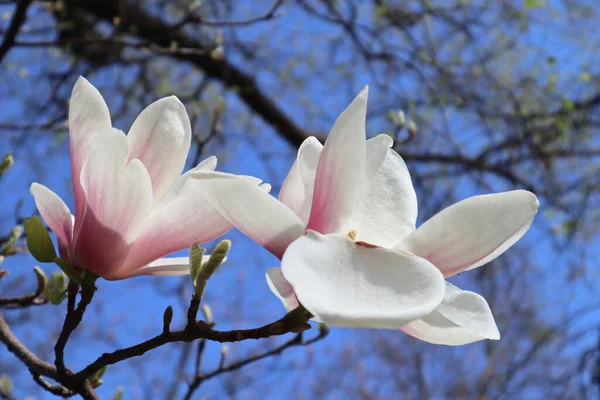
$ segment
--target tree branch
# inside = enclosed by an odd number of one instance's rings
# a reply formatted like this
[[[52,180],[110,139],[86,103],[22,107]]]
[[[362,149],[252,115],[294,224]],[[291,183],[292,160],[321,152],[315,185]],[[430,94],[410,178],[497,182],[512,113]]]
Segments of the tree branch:
[[[176,54],[171,57],[192,63],[204,72],[207,77],[219,80],[226,87],[231,89],[235,88],[241,100],[267,123],[279,132],[281,136],[293,146],[298,147],[309,135],[278,107],[276,103],[261,90],[253,77],[245,73],[224,58],[215,58],[207,54]],[[170,48],[172,43],[177,43],[177,47],[201,49],[207,47],[194,38],[190,37],[186,33],[174,30],[167,24],[143,10],[137,3],[129,1],[107,0],[91,0],[84,2],[73,3],[69,2],[64,4],[68,7],[79,6],[102,19],[110,21],[122,14],[126,15],[121,27],[125,31],[134,25],[138,36],[163,48]]]
[[[75,299],[77,291],[77,285],[71,282],[68,289],[68,295],[67,314],[60,334],[54,348],[55,352],[55,364],[59,373],[62,374],[67,372],[64,361],[64,350],[72,332],[77,328],[82,319],[87,307],[92,301],[96,288],[93,283],[84,283],[81,289],[81,299],[76,309],[74,309]]]
[[[25,21],[27,10],[31,4],[33,0],[20,0],[17,4],[14,14],[8,29],[0,46],[0,63],[13,45],[16,37],[21,27]]]
[[[328,334],[328,329],[320,329],[317,336],[307,341],[303,341],[303,332],[299,333],[293,338],[271,350],[265,352],[261,354],[253,356],[226,366],[221,365],[211,372],[204,375],[198,374],[191,383],[184,397],[184,400],[190,400],[195,392],[200,386],[205,381],[225,373],[231,372],[239,369],[245,366],[267,358],[281,354],[285,350],[293,347],[310,345],[325,338]]]
[[[304,309],[300,307],[291,311],[279,320],[255,329],[224,331],[213,330],[211,325],[201,320],[191,325],[187,325],[183,330],[171,332],[164,332],[142,343],[102,355],[89,365],[75,375],[75,379],[82,380],[86,379],[104,367],[131,358],[142,355],[167,343],[180,342],[190,342],[197,339],[205,339],[220,342],[236,342],[251,339],[258,339],[281,335],[292,332],[297,332],[301,329],[306,329],[305,325],[312,316]]]

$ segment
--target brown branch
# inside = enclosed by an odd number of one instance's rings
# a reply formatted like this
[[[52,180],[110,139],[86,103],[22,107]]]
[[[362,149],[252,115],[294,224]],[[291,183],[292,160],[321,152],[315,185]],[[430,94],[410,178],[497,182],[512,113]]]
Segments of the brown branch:
[[[57,376],[57,371],[55,366],[41,360],[18,340],[0,313],[0,341],[6,346],[8,350],[16,356],[22,363],[26,365],[30,372],[35,376],[43,375],[55,379]]]
[[[33,0],[20,0],[17,4],[13,17],[11,21],[8,29],[0,46],[0,62],[1,62],[10,49],[15,43],[15,39],[21,27],[25,21],[26,17],[27,10],[31,4]]]
[[[88,305],[89,305],[93,298],[96,288],[93,283],[84,283],[81,289],[81,298],[76,310],[74,307],[78,286],[71,282],[68,289],[68,295],[67,314],[61,331],[58,339],[54,347],[55,353],[55,364],[57,369],[60,374],[68,374],[64,361],[64,350],[72,332],[77,328],[81,321]]]
[[[146,341],[130,347],[103,354],[93,362],[75,375],[75,379],[83,381],[105,366],[117,363],[130,358],[140,356],[167,343],[180,342],[190,342],[200,338],[220,342],[237,342],[252,339],[261,339],[293,332],[298,332],[299,327],[304,329],[306,323],[312,316],[302,308],[298,308],[288,313],[278,321],[253,329],[226,331],[220,331],[212,329],[212,325],[200,320],[192,325],[187,325],[183,330],[171,332],[164,332]]]
[[[40,48],[53,47],[63,47],[71,45],[109,45],[121,48],[131,48],[149,51],[156,54],[167,55],[206,55],[211,53],[216,47],[212,48],[199,48],[177,47],[161,47],[148,42],[140,42],[114,37],[103,38],[101,37],[96,37],[92,38],[63,38],[58,40],[44,41],[14,41],[14,47]]]
[[[187,400],[191,399],[194,393],[205,381],[225,373],[231,372],[258,361],[274,356],[279,355],[285,350],[293,347],[310,345],[325,338],[328,334],[328,329],[320,329],[317,336],[307,341],[303,341],[303,332],[299,333],[293,338],[271,350],[265,352],[233,363],[227,366],[221,365],[211,372],[204,375],[198,374],[196,376],[190,385],[183,400]]]
[[[46,284],[45,277],[43,277],[43,280],[38,279],[38,285],[35,291],[32,293],[21,296],[9,298],[0,298],[0,308],[4,307],[9,308],[21,308],[30,306],[34,306],[46,304],[48,300],[44,295],[46,288]]]
[[[76,393],[61,385],[54,385],[49,382],[40,375],[33,375],[33,380],[41,387],[47,391],[58,396],[65,397],[70,397],[75,395]]]
[[[229,21],[225,20],[221,21],[212,21],[204,19],[202,17],[195,15],[191,12],[178,23],[170,27],[170,31],[175,31],[180,29],[188,23],[194,23],[211,26],[234,26],[238,27],[251,25],[260,22],[272,20],[278,16],[276,13],[279,8],[284,4],[284,0],[277,0],[265,14],[261,16],[237,21]]]
[[[215,58],[207,54],[190,55],[182,54],[177,54],[172,57],[191,63],[204,72],[207,77],[219,80],[225,87],[236,90],[241,100],[266,122],[279,132],[281,136],[293,146],[298,147],[308,135],[268,96],[261,90],[253,76],[247,74],[224,58]],[[105,20],[112,21],[114,17],[120,16],[120,11],[127,16],[121,27],[125,30],[135,26],[137,36],[153,43],[159,47],[170,48],[172,43],[176,43],[179,48],[207,48],[201,42],[181,31],[173,31],[169,25],[142,9],[137,3],[129,1],[107,0],[91,0],[84,2],[64,3],[68,7],[78,6]]]

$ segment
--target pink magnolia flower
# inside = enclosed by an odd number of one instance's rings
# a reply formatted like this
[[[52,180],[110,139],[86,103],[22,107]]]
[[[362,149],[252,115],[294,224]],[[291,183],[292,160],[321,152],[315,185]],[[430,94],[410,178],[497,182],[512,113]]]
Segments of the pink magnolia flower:
[[[481,266],[497,257],[523,236],[530,226],[539,204],[534,194],[522,190],[472,197],[447,208],[416,229],[417,201],[408,170],[402,158],[392,149],[393,140],[384,134],[366,141],[365,124],[367,91],[363,90],[338,119],[323,146],[314,138],[309,138],[299,147],[298,156],[281,189],[278,200],[235,177],[216,177],[199,172],[192,175],[212,183],[211,189],[204,192],[206,199],[240,230],[281,259],[281,267],[267,270],[267,280],[271,289],[289,310],[300,303],[319,320],[337,326],[400,328],[407,333],[428,342],[452,345],[463,344],[486,338],[498,340],[499,334],[488,304],[479,294],[459,289],[442,278]]]
[[[168,254],[185,248],[196,242],[205,242],[215,239],[233,227],[199,195],[205,188],[202,181],[189,179],[191,171],[202,171],[209,175],[216,169],[216,157],[207,158],[195,168],[180,176],[191,144],[191,126],[184,105],[174,96],[159,99],[140,113],[126,136],[122,131],[112,127],[108,108],[98,90],[83,78],[79,78],[72,92],[69,113],[69,126],[72,176],[75,205],[74,217],[64,202],[48,188],[36,183],[31,185],[31,192],[42,217],[57,237],[60,255],[76,266],[108,279],[121,279],[138,275],[180,275],[189,273],[188,258],[160,258]]]

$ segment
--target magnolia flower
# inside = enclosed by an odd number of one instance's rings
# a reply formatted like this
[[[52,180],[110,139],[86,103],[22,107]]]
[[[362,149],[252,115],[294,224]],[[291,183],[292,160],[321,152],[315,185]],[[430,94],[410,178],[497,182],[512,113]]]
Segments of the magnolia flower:
[[[203,193],[207,201],[238,229],[282,260],[282,269],[274,268],[267,272],[268,283],[289,310],[301,304],[317,319],[333,326],[387,328],[398,328],[433,311],[441,302],[444,292],[443,276],[437,268],[427,260],[393,248],[393,239],[398,239],[415,226],[407,218],[416,212],[416,202],[409,199],[415,193],[405,190],[410,183],[404,164],[397,154],[388,153],[392,140],[385,135],[366,141],[365,127],[367,92],[366,87],[335,123],[324,147],[314,138],[306,139],[299,151],[299,156],[281,190],[280,201],[240,179],[228,176],[219,177],[197,172],[191,175],[208,183],[211,188]],[[401,205],[389,210],[393,215],[387,222],[380,214],[393,198]],[[414,211],[402,209],[404,203],[410,203]],[[394,236],[392,240],[376,240],[389,235]]]
[[[83,78],[79,78],[72,92],[69,111],[69,125],[72,177],[75,205],[74,217],[64,202],[47,187],[33,182],[30,190],[42,217],[57,237],[60,256],[76,266],[108,279],[121,279],[137,275],[180,275],[189,273],[188,258],[160,258],[170,253],[186,248],[195,242],[208,242],[227,232],[232,226],[202,199],[203,181],[189,179],[191,171],[202,171],[209,175],[216,169],[216,157],[207,158],[195,168],[180,176],[191,144],[191,126],[184,105],[174,96],[159,99],[140,113],[126,136],[122,131],[112,127],[108,108],[98,90]]]
[[[487,338],[498,339],[499,334],[490,309],[484,298],[474,292],[464,291],[441,279],[485,264],[497,257],[524,235],[536,214],[539,203],[534,194],[522,190],[472,197],[447,208],[416,229],[417,201],[408,170],[402,158],[392,149],[393,140],[384,134],[366,141],[365,124],[367,93],[364,89],[338,119],[323,146],[314,138],[308,138],[299,149],[297,158],[280,190],[279,201],[235,177],[215,177],[200,172],[192,175],[212,182],[212,188],[204,193],[208,201],[241,231],[282,259],[281,268],[268,269],[267,280],[271,289],[289,310],[301,304],[318,319],[331,325],[397,328],[420,339],[437,344],[460,345]]]

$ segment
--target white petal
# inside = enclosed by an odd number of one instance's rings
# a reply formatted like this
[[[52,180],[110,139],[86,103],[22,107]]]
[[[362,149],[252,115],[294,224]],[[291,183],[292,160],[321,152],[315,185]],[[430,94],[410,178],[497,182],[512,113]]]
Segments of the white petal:
[[[450,206],[434,216],[406,238],[397,248],[405,250],[427,259],[435,265],[448,277],[465,270],[478,267],[496,258],[522,237],[528,229],[539,207],[539,203],[535,195],[527,191],[518,190],[508,192],[472,197]]]
[[[126,273],[122,272],[111,278],[112,280],[123,279],[131,277],[146,275],[159,276],[185,276],[190,274],[189,259],[188,257],[173,257],[171,258],[162,258],[155,261],[142,268],[137,269]],[[207,262],[211,255],[204,255],[202,259],[202,263]],[[222,261],[225,262],[226,258]]]
[[[281,268],[274,267],[267,269],[266,276],[267,284],[274,295],[278,297],[287,311],[291,311],[299,306],[293,287],[287,282],[283,276]]]
[[[324,235],[309,230],[307,235],[300,237],[289,246],[282,260],[282,268],[284,277],[292,286],[300,303],[319,320],[333,326],[352,327],[386,328],[395,329],[432,312],[440,303],[444,295],[444,282],[442,274],[427,260],[404,253],[354,242],[344,236],[336,234]]]
[[[319,160],[315,179],[313,200],[308,224],[308,228],[323,233],[336,233],[350,218],[357,204],[365,184],[366,136],[365,125],[368,88],[364,88],[337,120],[328,136]]]
[[[88,140],[95,134],[101,134],[111,128],[111,120],[109,111],[107,106],[99,91],[84,78],[79,77],[73,89],[70,100],[69,107],[69,125],[70,149],[72,176],[75,205],[75,214],[77,216],[77,225],[81,222],[83,210],[85,203],[84,194],[80,184],[80,177],[81,169],[84,163],[88,159],[89,152],[93,150],[88,147]]]
[[[194,168],[188,171],[187,173],[197,172],[204,171],[215,171],[218,162],[217,157],[213,156],[210,156],[202,161]]]
[[[304,233],[304,224],[290,209],[262,189],[244,179],[234,175],[221,173],[204,173],[200,172],[189,175],[196,179],[201,179],[206,188],[202,193],[205,199],[226,219],[243,233],[275,255],[280,258],[289,244]]]
[[[446,281],[446,293],[444,299],[438,308],[430,314],[400,329],[404,332],[419,339],[434,344],[455,345],[462,345],[485,339],[499,340],[500,335],[489,306],[483,297],[473,292],[461,290]]]
[[[162,202],[155,207],[143,229],[130,250],[127,260],[123,267],[124,271],[134,270],[143,266],[154,260],[180,250],[187,248],[194,242],[205,243],[220,237],[232,228],[232,224],[228,221],[204,199],[204,195],[210,188],[206,181],[191,178],[189,173],[180,178],[182,183],[176,185],[176,190],[169,193]],[[203,173],[212,174],[218,174],[210,171]]]
[[[395,151],[383,146],[373,149],[374,146],[367,148],[374,151],[368,153],[368,164],[375,165],[374,159],[380,159],[382,150],[384,155],[383,161],[369,182],[351,219],[346,228],[356,230],[357,234],[356,240],[363,241],[385,247],[393,247],[401,241],[405,236],[414,231],[417,214],[417,200],[408,169],[402,159]],[[377,144],[374,139],[369,140],[368,144]],[[386,135],[379,135],[385,137],[390,138]]]
[[[191,127],[189,118],[184,106],[174,95],[156,101],[143,110],[134,122],[128,134],[130,150],[129,159],[140,159],[148,171],[152,181],[155,203],[159,202],[174,184],[181,173],[185,164],[191,141]]]
[[[283,184],[279,194],[279,199],[291,209],[307,224],[312,204],[315,178],[316,171],[323,145],[314,137],[309,137],[303,142],[298,151],[297,157]]]
[[[30,192],[34,197],[36,204],[41,216],[48,226],[56,235],[59,246],[61,256],[71,259],[70,252],[70,247],[72,239],[73,223],[72,216],[67,206],[59,196],[45,186],[33,182],[30,188]]]
[[[151,210],[153,202],[151,181],[142,163],[136,159],[127,163],[127,140],[123,132],[112,129],[89,140],[94,149],[81,170],[81,185],[85,193],[86,207],[79,231],[74,236],[74,254],[79,267],[89,270],[99,276],[109,276],[121,267],[130,245],[140,231]]]
[[[162,199],[157,206],[163,205],[168,203],[177,197],[180,192],[192,173],[197,172],[212,172],[216,169],[217,163],[217,158],[214,156],[212,156],[202,161],[195,167],[191,169],[182,175],[178,177],[176,182],[165,195]]]
[[[377,173],[388,155],[389,150],[393,145],[393,140],[389,135],[381,134],[366,141],[366,165],[365,163],[367,181],[370,181]]]

